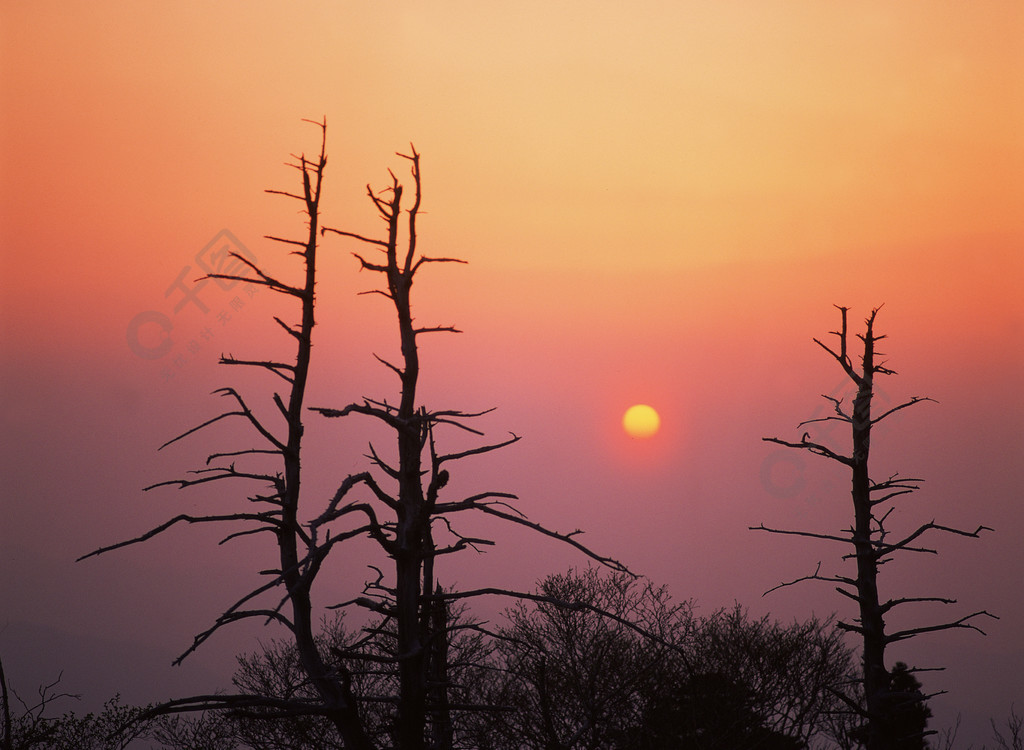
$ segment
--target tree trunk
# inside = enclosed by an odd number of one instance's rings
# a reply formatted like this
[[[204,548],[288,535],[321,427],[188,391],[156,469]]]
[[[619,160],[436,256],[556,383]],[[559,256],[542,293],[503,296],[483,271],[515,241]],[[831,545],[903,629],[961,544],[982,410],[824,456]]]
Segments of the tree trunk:
[[[432,708],[432,750],[452,750],[454,738],[448,696],[448,650],[449,646],[448,627],[448,604],[441,598],[442,588],[438,583],[435,590],[436,597],[430,611],[430,639],[429,690]]]
[[[855,550],[857,570],[856,586],[864,648],[863,653],[864,691],[868,718],[866,744],[867,750],[887,750],[891,745],[882,728],[884,707],[884,697],[889,685],[889,675],[885,665],[885,628],[877,583],[877,555],[874,547],[872,526],[873,516],[868,468],[871,430],[871,405],[873,397],[874,345],[871,319],[869,320],[864,342],[863,369],[854,403],[852,426],[853,445],[852,458],[852,486],[851,491],[855,514],[855,524],[852,540]]]
[[[354,699],[346,683],[324,662],[314,639],[310,590],[313,581],[301,571],[299,550],[301,525],[298,515],[301,475],[301,449],[305,392],[312,352],[312,332],[315,322],[316,257],[318,234],[320,176],[326,159],[322,153],[315,189],[311,185],[303,162],[303,177],[304,197],[309,218],[309,235],[303,256],[305,261],[305,276],[302,294],[302,314],[292,386],[287,407],[288,439],[283,453],[285,492],[282,498],[282,527],[278,535],[281,569],[291,604],[295,643],[303,669],[326,705],[328,718],[334,725],[348,748],[355,750],[373,750],[373,745],[362,727]]]

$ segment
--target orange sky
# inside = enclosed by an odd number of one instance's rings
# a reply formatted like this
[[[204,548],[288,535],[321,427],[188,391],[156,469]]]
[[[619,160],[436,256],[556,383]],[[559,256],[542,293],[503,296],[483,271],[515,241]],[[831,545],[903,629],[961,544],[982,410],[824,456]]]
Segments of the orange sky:
[[[527,436],[508,463],[482,465],[479,476],[522,494],[531,514],[592,530],[596,543],[711,608],[739,600],[798,616],[807,603],[799,597],[761,604],[755,596],[818,558],[778,540],[752,539],[746,525],[801,517],[760,491],[761,436],[789,431],[840,378],[809,340],[835,326],[834,303],[854,306],[854,321],[882,302],[897,395],[933,394],[942,403],[907,419],[908,444],[892,444],[936,486],[935,502],[957,522],[1004,525],[996,541],[950,554],[960,568],[1020,575],[1024,560],[1015,542],[1021,489],[1024,337],[1024,8],[1017,2],[731,2],[303,3],[7,2],[0,4],[0,213],[3,374],[6,433],[25,435],[22,452],[7,457],[20,491],[41,496],[0,532],[22,540],[43,517],[76,552],[107,541],[111,525],[128,533],[160,513],[141,509],[137,487],[174,473],[181,464],[151,452],[168,436],[218,407],[202,396],[222,381],[216,355],[264,343],[269,302],[251,299],[194,354],[185,348],[237,293],[206,289],[210,314],[188,307],[175,316],[175,350],[163,360],[141,360],[125,345],[128,322],[147,309],[171,314],[171,283],[225,227],[265,264],[283,269],[263,235],[299,232],[294,206],[261,191],[291,188],[287,154],[317,148],[316,132],[300,118],[327,116],[329,149],[324,222],[369,233],[377,227],[362,192],[367,181],[379,186],[410,140],[423,155],[426,213],[421,223],[423,251],[468,259],[468,267],[430,269],[417,288],[421,319],[463,326],[465,335],[427,344],[426,393],[465,409],[501,407],[487,425]],[[389,387],[369,355],[393,348],[390,313],[376,299],[353,296],[367,285],[339,240],[324,255],[318,397],[336,402]],[[1007,615],[975,656],[994,662],[1024,625],[1024,608],[994,583],[983,605]],[[623,409],[642,400],[662,411],[664,431],[641,452],[617,431]],[[60,471],[82,476],[99,515],[67,509]],[[25,584],[19,620],[42,620],[57,606]],[[166,639],[179,643],[211,613],[202,609]],[[778,558],[752,572],[744,551]],[[36,489],[30,469],[53,474],[51,489]],[[819,612],[841,604],[822,595],[812,601]],[[114,481],[125,460],[144,469]],[[494,571],[508,569],[509,558],[494,553]]]

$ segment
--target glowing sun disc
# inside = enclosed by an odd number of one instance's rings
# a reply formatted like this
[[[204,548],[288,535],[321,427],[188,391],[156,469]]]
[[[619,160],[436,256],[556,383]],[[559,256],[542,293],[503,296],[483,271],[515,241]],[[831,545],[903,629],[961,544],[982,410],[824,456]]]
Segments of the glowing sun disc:
[[[649,438],[656,434],[660,427],[660,418],[656,410],[647,404],[638,404],[630,407],[623,416],[622,420],[623,428],[632,438]]]

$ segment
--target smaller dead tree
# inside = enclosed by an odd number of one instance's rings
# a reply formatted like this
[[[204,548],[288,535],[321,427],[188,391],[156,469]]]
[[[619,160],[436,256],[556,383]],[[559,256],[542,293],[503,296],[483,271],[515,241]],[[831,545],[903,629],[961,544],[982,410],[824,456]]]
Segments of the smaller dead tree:
[[[815,423],[838,422],[850,425],[853,448],[848,456],[812,439],[808,430],[795,442],[769,436],[763,440],[822,456],[850,470],[853,525],[844,535],[772,528],[761,525],[750,529],[836,542],[853,549],[842,557],[856,561],[855,575],[822,575],[820,562],[814,573],[774,588],[811,580],[835,583],[838,592],[857,604],[858,616],[853,622],[839,622],[837,626],[860,636],[863,649],[863,706],[853,706],[866,720],[864,743],[868,750],[896,750],[906,738],[896,736],[892,706],[898,703],[903,711],[915,709],[892,699],[892,675],[885,665],[886,646],[921,634],[954,629],[969,629],[983,632],[975,623],[976,619],[993,616],[983,609],[946,622],[887,632],[885,617],[899,606],[924,603],[953,604],[956,600],[939,596],[881,597],[877,580],[880,568],[898,553],[938,553],[934,548],[922,545],[923,536],[939,533],[976,538],[989,527],[979,526],[972,532],[930,521],[905,534],[895,534],[887,524],[897,499],[918,489],[923,480],[892,475],[880,482],[870,479],[869,460],[873,428],[892,414],[932,398],[914,397],[875,415],[872,408],[876,393],[875,377],[896,374],[886,366],[876,345],[886,336],[875,334],[876,307],[866,320],[866,333],[857,335],[863,346],[859,369],[850,357],[846,307],[838,307],[841,314],[841,329],[831,333],[838,338],[838,351],[815,338],[814,342],[835,359],[856,390],[851,409],[841,397],[822,396],[830,402],[833,414],[799,423],[798,429]],[[919,695],[915,704],[922,704],[928,696]]]

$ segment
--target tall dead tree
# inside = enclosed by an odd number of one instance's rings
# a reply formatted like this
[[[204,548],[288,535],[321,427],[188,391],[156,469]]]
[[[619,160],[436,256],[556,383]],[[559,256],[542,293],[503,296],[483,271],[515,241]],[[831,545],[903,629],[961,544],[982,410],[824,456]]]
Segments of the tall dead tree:
[[[895,713],[920,707],[926,697],[918,693],[908,702],[907,696],[893,695],[891,674],[885,663],[886,646],[925,633],[961,628],[983,631],[973,622],[980,617],[993,615],[981,610],[947,622],[887,632],[884,618],[898,606],[915,603],[953,604],[956,600],[940,596],[882,597],[878,587],[879,568],[899,552],[938,554],[934,548],[920,545],[923,536],[935,532],[976,538],[989,527],[980,526],[972,532],[930,521],[894,539],[886,524],[898,498],[919,489],[922,479],[893,475],[881,481],[872,480],[868,471],[872,429],[892,414],[930,398],[916,396],[875,416],[872,409],[876,393],[875,376],[896,374],[884,364],[876,344],[887,336],[875,334],[874,325],[879,308],[874,308],[866,321],[866,333],[857,335],[863,346],[859,369],[849,355],[847,308],[837,306],[841,314],[841,329],[831,333],[838,338],[838,351],[815,338],[814,342],[836,360],[856,390],[851,409],[842,398],[825,395],[835,413],[799,423],[798,429],[810,424],[836,421],[850,425],[853,448],[848,456],[812,439],[806,430],[797,443],[770,436],[762,440],[820,455],[849,469],[851,476],[851,493],[854,521],[845,535],[769,528],[762,524],[751,529],[837,542],[853,549],[842,558],[855,560],[856,575],[822,575],[820,562],[815,573],[780,585],[787,586],[810,580],[833,582],[838,592],[856,603],[859,617],[853,622],[838,622],[839,627],[859,635],[863,648],[863,706],[854,707],[866,720],[864,741],[867,750],[894,750],[901,740]]]
[[[221,364],[266,370],[286,383],[282,390],[274,390],[271,399],[284,425],[276,426],[256,412],[236,389],[227,386],[215,392],[233,402],[230,409],[169,441],[161,449],[222,420],[241,419],[259,440],[258,446],[209,454],[205,468],[193,471],[194,477],[158,483],[145,489],[167,486],[188,487],[227,480],[248,480],[270,489],[249,496],[249,511],[213,515],[179,515],[138,537],[93,551],[82,559],[145,541],[179,524],[227,524],[231,529],[223,541],[254,534],[269,533],[276,541],[278,563],[263,573],[269,580],[237,601],[218,617],[213,626],[196,636],[191,647],[175,660],[179,663],[223,626],[252,617],[280,623],[292,634],[303,669],[320,698],[318,705],[254,695],[195,696],[169,702],[155,710],[162,713],[215,709],[250,710],[288,715],[308,713],[322,714],[333,724],[348,747],[369,750],[372,746],[360,721],[354,696],[344,675],[318,652],[314,637],[311,589],[327,550],[305,529],[300,511],[301,464],[306,385],[311,363],[321,193],[326,162],[326,121],[314,123],[321,128],[321,145],[318,157],[295,156],[292,165],[301,175],[301,192],[266,191],[302,202],[307,219],[307,234],[302,240],[267,236],[271,240],[292,247],[304,263],[300,284],[288,283],[264,272],[257,264],[235,252],[230,255],[245,268],[245,275],[213,273],[205,277],[259,285],[299,303],[298,323],[273,318],[295,344],[294,360],[244,359],[222,354]],[[263,606],[258,602],[267,593],[284,590],[276,606]],[[278,463],[276,468],[264,469],[258,461],[269,456]],[[243,468],[239,462],[256,461],[257,468]]]
[[[416,326],[412,312],[411,291],[416,273],[427,264],[463,263],[456,258],[424,256],[417,248],[417,223],[422,201],[420,156],[413,147],[410,154],[397,154],[410,163],[413,190],[409,208],[403,210],[404,186],[391,171],[389,186],[377,193],[368,184],[366,192],[387,228],[385,238],[378,239],[339,229],[323,230],[370,245],[380,253],[374,259],[355,252],[362,269],[382,275],[382,286],[367,293],[387,297],[397,314],[401,362],[379,361],[400,378],[398,404],[369,397],[340,409],[316,408],[328,418],[364,415],[384,423],[396,437],[397,460],[390,463],[371,444],[369,459],[390,486],[387,490],[369,471],[347,477],[325,513],[313,522],[312,529],[349,515],[365,519],[356,530],[371,536],[394,563],[394,581],[368,583],[367,595],[349,603],[367,608],[392,623],[397,638],[390,650],[399,680],[394,729],[394,745],[402,750],[449,749],[452,741],[451,712],[446,693],[446,643],[449,636],[446,602],[482,593],[516,594],[491,588],[485,592],[443,592],[435,579],[435,561],[440,557],[494,542],[459,534],[451,517],[474,510],[520,525],[575,546],[589,556],[616,569],[624,569],[616,561],[596,555],[574,539],[579,530],[564,535],[527,520],[509,504],[517,497],[507,492],[486,491],[447,501],[441,497],[449,479],[450,463],[506,447],[520,440],[514,433],[506,440],[451,453],[439,453],[434,434],[442,426],[482,435],[466,422],[487,412],[468,413],[456,410],[431,410],[419,403],[418,389],[420,371],[419,338],[428,333],[457,333],[455,326]],[[347,499],[349,493],[359,486],[368,488],[371,502]],[[451,540],[439,547],[434,541],[433,525],[440,524]],[[358,652],[346,655],[358,661]]]

